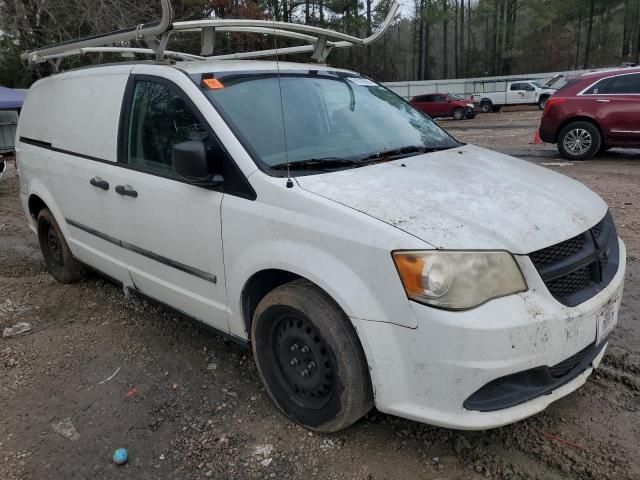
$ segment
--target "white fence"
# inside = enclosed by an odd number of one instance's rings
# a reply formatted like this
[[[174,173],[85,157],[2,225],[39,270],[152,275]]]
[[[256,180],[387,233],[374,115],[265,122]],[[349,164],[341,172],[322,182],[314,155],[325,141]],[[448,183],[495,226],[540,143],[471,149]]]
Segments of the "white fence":
[[[577,71],[567,71],[531,74],[525,74],[505,76],[458,79],[427,80],[423,81],[391,82],[384,83],[384,85],[405,99],[409,99],[417,95],[432,93],[448,93],[469,96],[473,94],[486,93],[506,90],[506,83],[510,81],[527,80],[532,80],[537,81],[542,84],[557,75],[572,76],[588,72],[588,70],[581,70]]]

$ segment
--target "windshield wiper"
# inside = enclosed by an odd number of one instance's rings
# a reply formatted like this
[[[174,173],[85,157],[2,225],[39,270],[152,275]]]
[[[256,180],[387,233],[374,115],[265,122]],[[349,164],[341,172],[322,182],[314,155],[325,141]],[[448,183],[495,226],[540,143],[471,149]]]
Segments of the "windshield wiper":
[[[364,163],[380,161],[388,161],[407,156],[411,156],[416,154],[429,153],[448,149],[453,147],[428,147],[421,145],[411,145],[374,153],[360,159],[360,163]]]
[[[293,170],[324,170],[355,165],[361,163],[357,161],[344,158],[334,157],[324,157],[322,158],[318,158],[299,160],[279,164],[269,167],[274,170],[284,170],[288,167]]]

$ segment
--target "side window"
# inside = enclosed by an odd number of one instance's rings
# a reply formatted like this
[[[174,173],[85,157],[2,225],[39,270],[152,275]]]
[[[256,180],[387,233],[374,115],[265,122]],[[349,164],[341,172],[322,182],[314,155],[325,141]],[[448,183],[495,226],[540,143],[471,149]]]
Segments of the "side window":
[[[518,91],[523,89],[522,86],[522,84],[518,83],[512,83],[510,89],[512,91]]]
[[[434,101],[434,97],[431,95],[426,95],[422,97],[422,102],[431,103],[435,102]]]
[[[606,91],[599,93],[620,94],[640,94],[640,74],[626,74],[628,75],[623,75],[612,78],[606,88]]]
[[[217,140],[210,138],[206,129],[201,123],[184,100],[175,90],[164,84],[148,81],[136,81],[130,113],[128,136],[127,161],[130,165],[134,165],[146,170],[167,175],[175,175],[172,163],[172,151],[175,144],[191,140],[202,140],[208,145]]]
[[[606,78],[598,82],[588,89],[584,94],[603,94],[607,93],[610,85],[614,77]]]

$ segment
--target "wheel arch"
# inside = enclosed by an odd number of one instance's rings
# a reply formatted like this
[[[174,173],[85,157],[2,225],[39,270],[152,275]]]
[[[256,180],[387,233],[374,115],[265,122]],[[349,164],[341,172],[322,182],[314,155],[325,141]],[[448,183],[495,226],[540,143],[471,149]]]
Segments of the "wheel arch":
[[[572,123],[582,121],[590,123],[594,125],[598,130],[601,136],[601,142],[604,143],[605,136],[603,130],[599,124],[594,118],[587,115],[582,115],[576,116],[563,121],[557,128],[554,135],[554,142],[557,143],[560,132],[568,125]]]
[[[279,286],[294,280],[304,278],[299,275],[289,271],[275,268],[270,268],[261,270],[253,274],[245,283],[242,289],[241,296],[241,303],[242,317],[244,325],[249,341],[251,341],[250,331],[254,313],[257,306],[262,299],[270,292]]]
[[[33,221],[32,226],[36,229],[37,214],[44,208],[48,208],[51,212],[65,238],[69,240],[69,230],[64,216],[61,210],[44,184],[40,180],[34,179],[29,183],[27,202],[28,212]]]

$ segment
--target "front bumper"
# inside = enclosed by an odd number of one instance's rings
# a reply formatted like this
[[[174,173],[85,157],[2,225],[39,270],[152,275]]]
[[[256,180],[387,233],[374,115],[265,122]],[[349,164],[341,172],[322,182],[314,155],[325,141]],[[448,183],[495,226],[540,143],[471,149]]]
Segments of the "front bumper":
[[[496,299],[474,309],[456,312],[434,309],[411,301],[411,307],[418,321],[418,328],[410,329],[387,323],[352,319],[363,345],[371,371],[376,407],[381,411],[414,420],[445,427],[461,429],[485,429],[509,424],[544,410],[549,404],[580,387],[602,359],[606,348],[599,345],[595,358],[580,372],[575,371],[567,381],[532,399],[507,408],[490,411],[471,410],[464,407],[464,401],[490,382],[503,377],[543,366],[551,367],[561,363],[594,343],[597,335],[597,313],[613,298],[617,298],[616,312],[619,307],[623,289],[626,253],[623,242],[619,239],[620,259],[618,271],[609,284],[595,296],[575,307],[566,307],[552,297],[528,257],[516,257],[530,287],[527,292]]]

